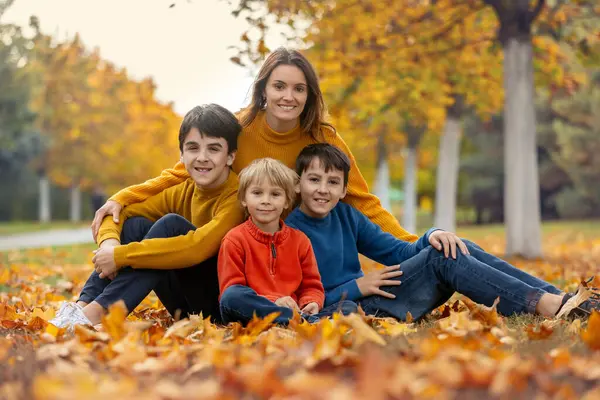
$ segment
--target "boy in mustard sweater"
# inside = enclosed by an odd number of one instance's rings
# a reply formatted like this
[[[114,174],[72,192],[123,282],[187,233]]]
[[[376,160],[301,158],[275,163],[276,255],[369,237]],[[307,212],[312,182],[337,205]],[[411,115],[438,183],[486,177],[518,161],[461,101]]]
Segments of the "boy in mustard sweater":
[[[95,269],[86,283],[77,303],[64,303],[52,323],[60,327],[78,324],[98,324],[109,305],[123,299],[130,313],[153,289],[172,316],[179,310],[184,316],[201,312],[220,320],[218,301],[217,254],[222,239],[228,231],[243,221],[243,211],[237,202],[238,177],[231,169],[237,151],[237,138],[242,128],[233,114],[219,105],[197,106],[186,114],[179,131],[180,158],[190,176],[179,184],[167,188],[143,201],[124,208],[117,224],[110,218],[104,219],[98,237],[99,248],[93,259]]]

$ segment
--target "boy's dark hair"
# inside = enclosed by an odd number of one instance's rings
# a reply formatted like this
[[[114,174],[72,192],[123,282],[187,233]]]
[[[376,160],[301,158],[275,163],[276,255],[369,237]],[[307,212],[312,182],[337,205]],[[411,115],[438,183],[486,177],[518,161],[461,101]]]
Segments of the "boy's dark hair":
[[[229,154],[237,150],[237,140],[242,128],[234,114],[225,108],[216,104],[209,104],[195,107],[186,114],[180,127],[179,134],[179,143],[180,151],[183,151],[183,145],[187,136],[193,127],[197,128],[201,134],[209,137],[222,138],[227,142]]]
[[[314,158],[318,158],[327,173],[333,168],[334,169],[343,171],[344,175],[344,187],[347,186],[350,168],[351,166],[350,159],[342,150],[335,146],[328,143],[316,143],[308,145],[302,149],[296,160],[296,171],[299,176],[301,176],[303,172],[307,170]]]

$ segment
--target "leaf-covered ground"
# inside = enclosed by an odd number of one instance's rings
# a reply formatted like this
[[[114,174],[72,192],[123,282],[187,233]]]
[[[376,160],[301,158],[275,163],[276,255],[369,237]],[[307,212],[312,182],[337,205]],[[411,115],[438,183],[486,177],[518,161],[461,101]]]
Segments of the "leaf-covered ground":
[[[599,399],[600,393],[600,314],[596,314],[588,321],[547,320],[529,316],[502,318],[491,308],[479,306],[459,295],[420,323],[402,323],[357,315],[334,318],[313,326],[293,320],[289,328],[271,326],[268,320],[255,321],[246,328],[239,326],[219,327],[200,317],[174,322],[152,295],[128,318],[119,306],[112,308],[98,331],[80,327],[71,335],[48,324],[61,302],[75,298],[91,270],[91,245],[64,249],[45,249],[0,253],[0,399],[239,399],[337,399],[474,398]],[[573,225],[570,231],[564,229],[547,231],[544,240],[547,259],[538,261],[510,260],[516,265],[569,291],[576,290],[582,278],[600,273],[600,233],[584,231]],[[503,253],[503,241],[501,231],[463,233],[497,255]],[[365,261],[365,269],[377,267]]]

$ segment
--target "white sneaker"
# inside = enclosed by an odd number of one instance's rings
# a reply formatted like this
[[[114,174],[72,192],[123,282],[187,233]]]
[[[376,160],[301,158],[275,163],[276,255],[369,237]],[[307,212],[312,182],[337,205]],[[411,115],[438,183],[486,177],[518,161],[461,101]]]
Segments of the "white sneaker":
[[[61,306],[55,317],[49,322],[59,328],[67,328],[70,330],[74,329],[74,325],[92,325],[91,321],[85,316],[83,312],[83,308],[79,305],[73,302],[64,302]]]

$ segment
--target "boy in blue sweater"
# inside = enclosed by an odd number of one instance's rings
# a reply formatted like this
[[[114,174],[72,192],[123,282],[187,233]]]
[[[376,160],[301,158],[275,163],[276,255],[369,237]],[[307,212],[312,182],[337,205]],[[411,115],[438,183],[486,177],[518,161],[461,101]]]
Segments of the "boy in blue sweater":
[[[550,284],[533,276],[486,252],[472,242],[461,239],[453,233],[432,228],[414,243],[404,242],[383,231],[352,206],[339,202],[345,195],[350,169],[350,160],[340,149],[325,142],[306,146],[297,157],[296,172],[301,176],[296,191],[301,195],[302,204],[285,219],[288,225],[304,232],[310,239],[314,250],[326,295],[325,307],[344,299],[357,302],[367,314],[405,320],[408,311],[417,320],[444,303],[457,291],[476,302],[490,306],[499,297],[498,311],[505,316],[520,313],[534,313],[549,317],[554,317],[573,294],[566,294]],[[586,317],[599,306],[597,297],[592,297],[570,312],[571,316]],[[359,260],[359,253],[388,267],[363,275]]]

